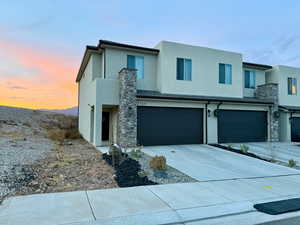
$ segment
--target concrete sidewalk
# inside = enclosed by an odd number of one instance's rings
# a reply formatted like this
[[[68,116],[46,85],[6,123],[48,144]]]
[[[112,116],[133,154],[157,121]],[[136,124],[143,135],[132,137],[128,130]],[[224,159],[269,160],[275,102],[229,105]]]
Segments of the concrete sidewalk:
[[[100,190],[45,194],[15,197],[5,200],[0,207],[0,225],[7,225],[96,225],[139,224],[148,225],[181,223],[190,224],[223,224],[224,220],[229,222],[224,224],[255,224],[292,217],[300,216],[300,212],[286,214],[279,216],[270,216],[256,211],[253,207],[254,203],[264,202],[295,197],[300,197],[300,174],[283,176],[249,179],[239,179],[190,183],[146,186]]]

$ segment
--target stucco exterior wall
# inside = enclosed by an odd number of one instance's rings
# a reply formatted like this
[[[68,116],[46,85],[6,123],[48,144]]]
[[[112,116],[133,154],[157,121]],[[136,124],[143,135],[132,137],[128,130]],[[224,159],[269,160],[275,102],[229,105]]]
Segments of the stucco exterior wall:
[[[242,54],[219,50],[176,43],[163,41],[156,46],[160,51],[158,59],[158,84],[159,90],[163,93],[181,94],[202,95],[232,97],[243,97],[242,57]],[[192,81],[184,81],[176,79],[176,61],[178,57],[183,58],[187,58],[192,60]],[[232,85],[224,84],[219,84],[219,63],[232,64]]]
[[[296,106],[300,106],[300,68],[296,68],[287,66],[274,66],[274,68],[267,73],[267,82],[278,83],[279,85],[279,105]],[[288,95],[288,82],[287,84],[288,77],[295,78],[297,79],[297,95]]]
[[[93,81],[93,62],[92,57],[91,57],[85,69],[84,75],[83,76],[78,85],[79,91],[79,131],[85,140],[86,139],[87,141],[91,141],[91,129],[90,131],[91,123],[91,106],[95,105],[96,103],[96,83],[94,79]]]
[[[266,77],[265,72],[264,70],[260,70],[248,68],[245,68],[244,66],[243,71],[243,75],[242,73],[243,79],[243,93],[245,97],[254,97],[255,95],[255,89],[250,88],[245,88],[245,70],[252,71],[254,71],[256,75],[256,86],[255,88],[258,86],[266,83]]]
[[[127,55],[131,55],[142,56],[144,57],[144,79],[137,80],[137,89],[150,90],[157,90],[156,83],[156,78],[157,74],[156,70],[157,66],[157,55],[137,52],[114,48],[108,48],[106,49],[105,50],[105,59],[106,63],[105,70],[105,78],[108,79],[112,79],[116,80],[118,78],[118,74],[122,68],[126,68],[127,66]]]

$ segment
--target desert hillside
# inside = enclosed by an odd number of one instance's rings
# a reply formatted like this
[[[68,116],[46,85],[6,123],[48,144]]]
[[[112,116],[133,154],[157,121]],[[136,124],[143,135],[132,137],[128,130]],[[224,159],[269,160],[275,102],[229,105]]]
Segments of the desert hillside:
[[[112,187],[116,186],[113,176],[114,172],[102,159],[101,152],[85,141],[80,136],[77,130],[77,117],[54,113],[28,109],[0,106],[0,200],[7,196],[24,194],[43,193],[50,192]]]

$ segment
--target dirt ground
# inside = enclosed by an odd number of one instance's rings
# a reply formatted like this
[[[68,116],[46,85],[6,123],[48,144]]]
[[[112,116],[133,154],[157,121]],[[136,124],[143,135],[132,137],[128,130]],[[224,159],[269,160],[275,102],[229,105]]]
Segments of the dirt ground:
[[[63,145],[56,145],[52,152],[50,152],[47,158],[38,162],[32,166],[33,171],[36,175],[36,179],[35,179],[15,194],[19,195],[38,193],[45,193],[67,191],[99,189],[111,188],[118,187],[116,182],[114,179],[114,169],[109,166],[102,158],[101,153],[91,145],[82,139],[77,140],[66,140]]]
[[[25,195],[37,193],[43,193],[92,189],[96,189],[113,188],[118,186],[114,178],[115,174],[114,169],[105,162],[102,158],[101,152],[80,137],[78,133],[77,124],[77,117],[26,109],[0,106],[0,202],[6,197],[17,195]]]

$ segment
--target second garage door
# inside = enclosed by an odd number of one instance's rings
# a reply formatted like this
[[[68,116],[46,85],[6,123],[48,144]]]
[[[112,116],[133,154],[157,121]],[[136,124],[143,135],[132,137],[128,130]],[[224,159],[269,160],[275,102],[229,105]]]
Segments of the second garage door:
[[[137,120],[138,124],[137,128],[137,133],[138,143],[145,146],[154,145],[169,145],[192,144],[203,144],[203,110],[194,108],[185,108],[151,107],[138,107]]]
[[[247,142],[259,142],[267,140],[267,112],[259,111],[253,111],[231,110],[220,110],[218,114],[218,142],[221,143]]]
[[[293,117],[291,121],[291,141],[295,142],[299,142],[300,140],[300,118],[296,117]]]

